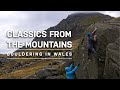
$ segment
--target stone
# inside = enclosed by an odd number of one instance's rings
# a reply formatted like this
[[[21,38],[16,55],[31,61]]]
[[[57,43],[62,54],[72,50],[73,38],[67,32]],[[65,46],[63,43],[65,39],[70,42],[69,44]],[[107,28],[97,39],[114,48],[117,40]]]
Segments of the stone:
[[[57,75],[58,73],[58,71],[54,68],[46,68],[44,69],[43,69],[35,73],[36,76],[40,79],[44,79],[49,76]]]
[[[107,47],[106,58],[105,65],[104,78],[105,78],[109,79],[107,78],[115,79],[120,79],[120,36],[115,42],[108,45]]]

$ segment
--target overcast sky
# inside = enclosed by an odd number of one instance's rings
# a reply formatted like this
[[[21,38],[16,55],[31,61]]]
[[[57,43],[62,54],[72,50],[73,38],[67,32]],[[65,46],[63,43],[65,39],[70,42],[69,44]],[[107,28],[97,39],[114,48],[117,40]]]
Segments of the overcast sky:
[[[45,30],[50,27],[57,25],[61,20],[66,18],[69,15],[76,12],[89,12],[87,11],[0,11],[0,37],[1,35],[0,40],[0,53],[13,52],[13,50],[8,50],[7,46],[6,41],[12,41],[15,39],[10,39],[6,37],[6,32],[10,30],[16,31],[21,30],[19,31],[29,30],[27,31],[31,30],[35,31],[36,29],[36,31]],[[99,11],[99,12],[115,17],[119,17],[120,15],[120,11]],[[18,40],[24,42],[27,41],[31,41],[32,39],[32,38],[30,39],[20,39]]]

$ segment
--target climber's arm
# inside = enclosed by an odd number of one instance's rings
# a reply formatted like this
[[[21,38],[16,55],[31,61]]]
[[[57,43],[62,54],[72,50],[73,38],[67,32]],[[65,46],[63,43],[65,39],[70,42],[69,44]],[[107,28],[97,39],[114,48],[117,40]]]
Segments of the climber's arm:
[[[92,35],[94,35],[97,29],[96,27],[94,31],[92,31]]]
[[[69,68],[71,69],[69,70],[72,70],[73,64],[71,64]]]
[[[71,74],[75,73],[75,72],[78,68],[78,66],[76,66],[72,71],[68,72],[67,73],[67,74]]]

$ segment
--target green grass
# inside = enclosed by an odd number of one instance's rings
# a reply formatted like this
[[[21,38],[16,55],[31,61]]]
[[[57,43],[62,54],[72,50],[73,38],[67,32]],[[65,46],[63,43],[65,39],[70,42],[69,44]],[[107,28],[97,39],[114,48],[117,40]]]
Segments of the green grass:
[[[7,58],[7,55],[5,54],[0,54],[0,58]]]
[[[23,68],[19,70],[17,70],[13,72],[6,74],[0,76],[0,79],[12,78],[13,77],[19,79],[24,77],[27,76],[34,74],[34,73],[48,65],[49,63],[53,61],[53,60],[49,61],[46,61],[40,62],[29,67]]]

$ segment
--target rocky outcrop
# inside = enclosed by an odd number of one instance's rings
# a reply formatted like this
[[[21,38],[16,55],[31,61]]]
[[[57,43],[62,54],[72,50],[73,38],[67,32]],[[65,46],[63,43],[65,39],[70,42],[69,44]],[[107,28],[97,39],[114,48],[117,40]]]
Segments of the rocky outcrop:
[[[70,60],[59,60],[61,61],[57,60],[55,61],[51,62],[53,63],[48,63],[50,64],[46,67],[42,69],[41,69],[34,74],[23,78],[24,79],[65,79],[66,77],[65,78],[65,73],[64,68],[68,66],[72,63],[74,63]]]
[[[55,68],[47,68],[43,69],[37,72],[36,75],[38,78],[43,79],[47,78],[49,76],[57,76],[58,74],[58,70]]]
[[[118,79],[119,78],[120,80],[120,36],[115,42],[110,44],[107,46],[106,55],[105,65],[104,78],[110,79],[108,78],[113,79]]]
[[[74,66],[76,66],[79,62],[80,64],[80,65],[78,69],[75,74],[77,79],[97,79],[98,77],[98,64],[94,57],[92,55],[88,61],[88,58],[87,49],[84,47],[79,46],[75,51],[73,57],[74,62]]]
[[[98,28],[96,33],[97,37],[97,41],[96,46],[95,44],[96,49],[99,59],[100,60],[105,61],[106,59],[106,49],[109,44],[114,42],[119,36],[120,31],[120,27],[118,26],[112,25],[107,23],[102,22],[96,23],[89,26],[88,29],[85,30],[83,36],[81,36],[81,39],[80,39],[78,48],[75,51],[74,49],[73,59],[76,66],[79,63],[81,63],[81,65],[79,69],[78,69],[76,73],[76,77],[82,79],[92,79],[105,78],[103,77],[105,62],[98,62],[93,55],[90,56],[90,60],[88,60],[88,53],[86,45],[87,43],[87,38],[85,34],[88,32],[92,32],[94,29],[94,27],[97,27]]]

